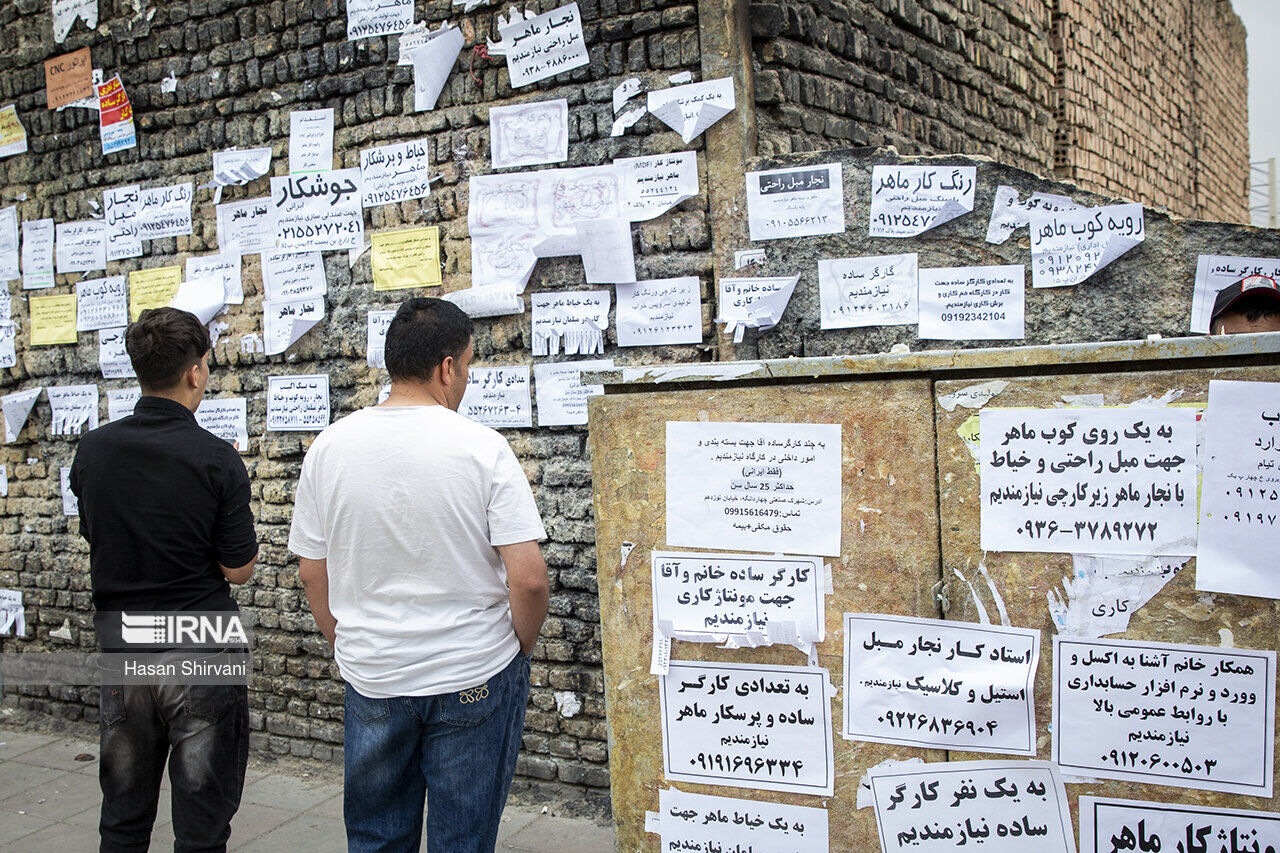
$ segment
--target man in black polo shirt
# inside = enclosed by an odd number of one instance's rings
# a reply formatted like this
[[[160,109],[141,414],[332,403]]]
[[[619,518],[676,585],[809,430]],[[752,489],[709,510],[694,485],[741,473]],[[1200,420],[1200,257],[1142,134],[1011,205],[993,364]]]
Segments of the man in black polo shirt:
[[[133,415],[93,430],[81,438],[69,482],[79,500],[80,530],[90,546],[91,581],[99,643],[107,651],[121,651],[121,611],[237,611],[228,584],[243,584],[252,573],[258,550],[250,505],[250,488],[245,466],[231,445],[200,427],[193,416],[208,383],[210,342],[207,330],[193,314],[168,307],[145,311],[126,331],[126,347],[143,391]],[[157,685],[103,686],[100,701],[102,808],[100,821],[101,851],[147,851],[166,759],[169,763],[175,851],[225,851],[232,818],[239,806],[248,751],[248,710],[246,685],[194,685],[171,682]]]

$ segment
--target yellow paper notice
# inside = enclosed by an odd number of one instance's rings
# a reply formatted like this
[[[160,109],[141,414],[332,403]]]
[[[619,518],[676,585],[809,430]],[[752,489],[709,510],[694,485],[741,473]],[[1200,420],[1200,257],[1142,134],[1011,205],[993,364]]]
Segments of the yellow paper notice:
[[[29,302],[32,346],[44,346],[64,344],[75,344],[77,340],[76,324],[77,304],[76,294],[72,293],[63,295],[31,296]]]
[[[170,266],[134,271],[129,273],[129,295],[130,321],[137,321],[142,311],[152,308],[164,307],[171,303],[182,281],[183,273],[180,266]]]
[[[27,136],[24,128],[18,116],[14,105],[7,105],[0,109],[0,157],[27,152]]]
[[[371,237],[372,251],[371,260],[375,291],[385,291],[442,285],[442,278],[439,255],[439,226],[433,226],[375,234]]]

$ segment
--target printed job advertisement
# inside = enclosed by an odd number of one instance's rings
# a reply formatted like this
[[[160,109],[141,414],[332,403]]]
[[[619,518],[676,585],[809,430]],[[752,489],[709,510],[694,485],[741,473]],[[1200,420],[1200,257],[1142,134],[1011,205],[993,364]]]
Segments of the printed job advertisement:
[[[666,514],[667,542],[669,546],[833,556],[840,555],[841,523],[841,430],[840,424],[691,422],[668,421],[666,427]]]
[[[844,736],[849,739],[923,747],[1034,756],[1036,752],[1034,680],[1038,662],[1040,634],[1038,630],[873,614],[845,613],[844,618]]]
[[[224,253],[235,252],[242,255],[273,250],[275,239],[271,199],[261,198],[216,205],[216,224],[219,250]]]
[[[879,165],[873,167],[869,235],[873,237],[912,237],[973,211],[976,180],[976,166],[931,166]]]
[[[750,240],[754,241],[841,233],[845,230],[842,166],[839,162],[798,168],[749,172],[745,175]]]
[[[141,191],[139,184],[103,189],[103,211],[105,227],[106,261],[113,261],[142,256],[143,251],[139,225]]]
[[[526,365],[493,367],[470,367],[468,385],[457,412],[475,421],[494,428],[532,427],[532,404],[530,382],[530,367]]]
[[[664,775],[668,780],[829,796],[833,792],[834,768],[828,671],[823,668],[672,661],[667,675],[660,677],[660,698],[663,741]]]
[[[825,638],[824,613],[824,573],[822,559],[815,557],[652,551],[651,556],[654,621],[658,633],[670,638],[696,642],[726,643],[732,635],[735,645],[791,644],[808,648]]]
[[[330,415],[329,374],[314,374],[316,375],[268,376],[267,419],[266,428],[270,431],[319,431],[328,425]]]
[[[1019,194],[1016,188],[1005,185],[999,185],[996,192],[986,238],[988,243],[1003,244],[1018,228],[1029,226],[1031,210],[1047,211],[1072,210],[1080,207],[1068,196],[1035,192],[1024,202],[1019,200]]]
[[[650,280],[615,285],[618,302],[617,311],[617,342],[619,347],[701,343],[702,336],[701,283],[696,275],[681,278]]]
[[[290,174],[327,171],[333,169],[334,108],[326,108],[306,111],[298,110],[290,112],[289,164]]]
[[[735,105],[735,96],[732,77],[726,77],[649,91],[647,95],[647,109],[664,123],[681,135],[682,140],[686,145],[734,109]]]
[[[663,850],[691,853],[726,853],[730,851],[775,851],[779,853],[826,853],[829,849],[827,810],[823,808],[687,793],[674,788],[659,789],[659,813],[661,846]]]
[[[947,268],[927,268],[919,270],[919,337],[923,339],[962,340],[1019,340],[1025,338],[1025,267],[1018,265]]]
[[[831,329],[883,325],[914,324],[920,319],[917,299],[918,253],[898,255],[827,259],[818,260],[821,328]]]
[[[1053,636],[1053,758],[1066,773],[1264,797],[1271,797],[1274,737],[1276,655],[1275,651]]]
[[[1196,567],[1196,589],[1209,591],[1280,599],[1280,578],[1275,570],[1275,557],[1280,537],[1280,383],[1211,380],[1205,417],[1204,470]]]
[[[1032,259],[1032,285],[1037,288],[1075,285],[1082,282],[1107,265],[1145,240],[1144,208],[1141,204],[1132,203],[1099,207],[1053,211],[1043,210],[1029,212]]]
[[[247,418],[247,401],[243,396],[234,398],[206,398],[201,401],[195,415],[197,423],[206,430],[227,441],[240,453],[245,453],[248,449]]]
[[[606,370],[614,367],[613,359],[596,359],[533,365],[539,426],[566,425],[585,425],[588,421],[588,398],[604,394],[603,385],[582,383],[582,371]]]
[[[1196,548],[1196,421],[1192,408],[1151,408],[1113,409],[985,409],[979,414],[981,529],[982,550],[1153,556],[1193,555]]]
[[[430,182],[428,152],[428,140],[422,139],[365,149],[360,152],[360,171],[362,182],[362,206],[367,207],[396,203],[407,200],[427,197],[430,193]]]
[[[273,230],[278,250],[295,252],[318,251],[341,251],[364,247],[364,215],[362,203],[360,168],[350,168],[316,173],[271,178]]]
[[[505,52],[511,87],[518,88],[575,68],[587,65],[590,61],[583,36],[582,21],[578,5],[574,2],[522,21],[517,14],[511,24],[498,26],[502,44],[507,46]]]
[[[1080,853],[1117,853],[1121,851],[1184,853],[1276,853],[1280,848],[1280,813],[1156,802],[1080,796]]]
[[[620,177],[625,217],[631,221],[646,221],[657,217],[679,203],[697,195],[699,188],[696,151],[685,151],[667,154],[628,158],[618,158],[614,162]]]
[[[1043,761],[971,761],[946,762],[871,769],[869,773],[883,853],[947,851],[977,847],[986,853],[1076,853],[1068,802],[1060,775],[1052,763]]]

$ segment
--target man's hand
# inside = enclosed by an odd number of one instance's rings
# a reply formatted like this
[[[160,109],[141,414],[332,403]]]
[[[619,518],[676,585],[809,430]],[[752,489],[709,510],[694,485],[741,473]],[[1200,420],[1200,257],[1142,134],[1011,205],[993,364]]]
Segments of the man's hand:
[[[327,559],[318,559],[300,558],[300,576],[311,612],[321,632],[331,645],[335,642],[336,620],[329,609],[328,592]]]
[[[496,547],[506,568],[510,606],[514,627],[522,652],[527,655],[532,652],[548,608],[549,596],[549,582],[546,566],[536,540]]]

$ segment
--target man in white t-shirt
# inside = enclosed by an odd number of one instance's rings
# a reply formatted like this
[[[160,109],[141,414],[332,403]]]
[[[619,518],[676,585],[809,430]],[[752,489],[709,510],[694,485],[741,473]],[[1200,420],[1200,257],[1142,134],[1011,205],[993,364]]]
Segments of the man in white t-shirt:
[[[521,742],[529,682],[529,659],[548,606],[549,584],[538,541],[546,537],[527,478],[503,436],[458,414],[473,352],[471,319],[451,302],[432,298],[411,298],[399,308],[386,333],[386,366],[391,377],[391,395],[378,406],[357,411],[324,429],[307,453],[297,490],[289,548],[301,558],[301,577],[315,621],[334,647],[334,658],[345,681],[344,812],[349,852],[419,849],[425,793],[428,803],[427,840],[429,853],[492,852]]]

